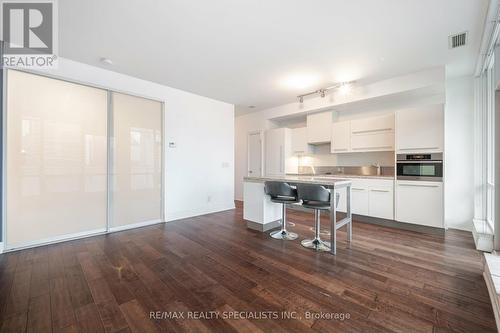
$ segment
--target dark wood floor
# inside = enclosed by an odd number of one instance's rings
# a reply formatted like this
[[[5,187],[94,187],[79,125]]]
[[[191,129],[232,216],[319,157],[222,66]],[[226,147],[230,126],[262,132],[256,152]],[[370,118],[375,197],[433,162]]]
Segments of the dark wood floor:
[[[300,241],[284,242],[270,239],[268,235],[246,229],[241,208],[154,226],[0,255],[0,319],[2,332],[153,332],[157,331],[174,332],[272,332],[495,332],[495,322],[482,274],[480,255],[474,248],[471,233],[449,230],[445,237],[422,234],[354,222],[353,244],[347,249],[344,231],[339,234],[338,256],[314,252],[300,247]],[[189,311],[218,311],[220,319],[150,319],[150,311],[171,311],[187,317]],[[289,219],[298,224],[293,228],[302,238],[310,235],[312,214],[289,211]],[[329,315],[335,313],[349,315],[349,319],[305,318],[308,312]],[[302,319],[255,319],[266,314],[270,316],[288,314]],[[238,314],[246,319],[226,318],[231,314]]]

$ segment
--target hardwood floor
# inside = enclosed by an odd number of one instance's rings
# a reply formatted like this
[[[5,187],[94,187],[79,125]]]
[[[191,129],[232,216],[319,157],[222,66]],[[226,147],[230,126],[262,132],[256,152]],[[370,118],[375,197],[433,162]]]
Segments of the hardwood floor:
[[[312,214],[288,210],[289,221],[297,223],[292,229],[301,236],[298,241],[284,242],[271,239],[268,234],[247,230],[240,207],[235,210],[212,214],[144,228],[4,254],[0,256],[0,332],[261,332],[496,332],[496,326],[482,272],[480,254],[474,248],[471,233],[451,230],[444,236],[429,235],[354,222],[352,245],[348,249],[343,231],[339,233],[338,256],[313,252],[300,246],[300,239],[311,236]],[[200,311],[194,314],[214,317],[197,320],[187,318],[189,311]],[[310,317],[309,312],[327,316],[337,314],[337,319]],[[159,311],[156,319],[150,319],[150,312]],[[261,318],[266,314],[270,317],[279,316],[277,320]],[[186,317],[171,319],[165,318],[169,311],[171,316]],[[298,316],[294,319],[282,319],[283,315]],[[326,215],[323,224],[328,226]]]

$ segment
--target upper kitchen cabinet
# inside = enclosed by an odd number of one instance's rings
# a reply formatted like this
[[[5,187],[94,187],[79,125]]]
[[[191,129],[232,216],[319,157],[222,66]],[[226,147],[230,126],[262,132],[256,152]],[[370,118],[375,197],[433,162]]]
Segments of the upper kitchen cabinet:
[[[298,164],[296,159],[292,155],[292,134],[290,129],[286,128],[280,128],[276,129],[272,129],[265,132],[265,167],[266,175],[271,176],[281,176],[287,173],[297,173]]]
[[[332,113],[331,110],[327,112],[320,113],[309,115],[307,117],[307,142],[310,144],[317,144],[330,143],[331,139]]]
[[[351,143],[351,151],[354,152],[379,151],[394,151],[394,146],[395,136],[394,132],[395,122],[394,114],[390,114],[386,115],[353,120],[350,121]]]
[[[351,133],[350,132],[350,121],[344,121],[340,122],[333,122],[331,129],[331,153],[336,153],[349,152],[350,150]]]
[[[442,152],[444,144],[444,108],[442,104],[437,105],[430,105],[416,108],[400,110],[396,113],[396,131],[397,151],[401,153]]]
[[[304,154],[312,153],[313,151],[312,146],[308,144],[307,139],[307,130],[306,126],[301,128],[295,128],[291,129],[291,139],[292,153],[297,155]]]

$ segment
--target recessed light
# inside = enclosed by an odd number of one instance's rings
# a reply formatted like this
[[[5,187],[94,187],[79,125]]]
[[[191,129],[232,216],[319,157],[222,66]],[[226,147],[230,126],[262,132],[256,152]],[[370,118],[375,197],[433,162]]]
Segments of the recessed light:
[[[112,65],[113,65],[113,61],[111,59],[102,57],[100,60],[101,62],[102,63],[109,66]]]

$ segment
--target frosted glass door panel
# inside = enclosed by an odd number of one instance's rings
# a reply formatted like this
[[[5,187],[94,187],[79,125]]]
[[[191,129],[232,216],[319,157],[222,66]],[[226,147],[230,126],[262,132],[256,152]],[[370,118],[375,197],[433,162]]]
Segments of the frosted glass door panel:
[[[6,151],[7,173],[7,215],[6,238],[8,248],[23,246],[94,231],[104,231],[106,226],[107,118],[107,91],[16,71],[9,70],[7,82],[7,147]]]
[[[122,227],[137,223],[157,221],[161,221],[161,184],[162,178],[161,174],[162,162],[161,154],[162,140],[162,103],[124,94],[112,93],[113,115],[113,134],[114,140],[112,158],[112,215],[111,227]]]

